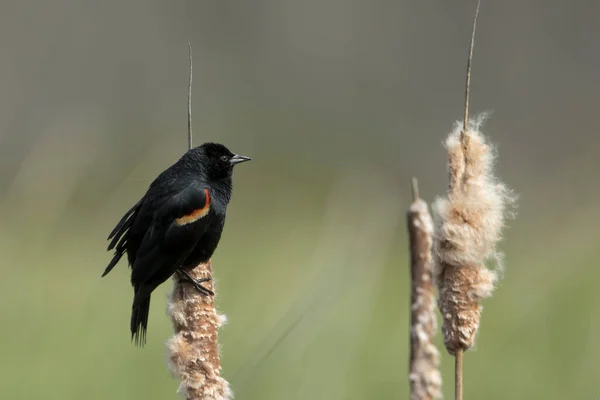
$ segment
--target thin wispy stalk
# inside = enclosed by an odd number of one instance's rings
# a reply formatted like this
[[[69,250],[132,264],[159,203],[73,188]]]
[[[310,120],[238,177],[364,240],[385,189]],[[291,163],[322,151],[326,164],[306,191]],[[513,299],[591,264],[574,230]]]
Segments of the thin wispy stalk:
[[[193,73],[192,52],[192,48],[191,43],[188,42],[189,67],[189,72],[188,95],[188,112],[187,116],[188,130],[188,149],[192,149],[193,145],[192,116],[192,89]]]

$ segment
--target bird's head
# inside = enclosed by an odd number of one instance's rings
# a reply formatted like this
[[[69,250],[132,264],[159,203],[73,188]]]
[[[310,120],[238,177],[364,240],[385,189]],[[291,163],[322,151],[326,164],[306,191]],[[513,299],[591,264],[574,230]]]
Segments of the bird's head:
[[[232,174],[234,166],[240,163],[251,160],[250,157],[234,154],[228,148],[221,144],[215,143],[205,143],[200,146],[192,150],[200,160],[204,167],[208,178],[212,180],[220,180],[230,178]]]

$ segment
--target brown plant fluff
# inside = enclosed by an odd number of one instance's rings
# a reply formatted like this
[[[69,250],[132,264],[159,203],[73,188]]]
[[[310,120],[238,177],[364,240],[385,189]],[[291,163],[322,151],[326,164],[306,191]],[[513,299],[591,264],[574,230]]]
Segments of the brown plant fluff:
[[[181,380],[178,392],[185,396],[186,400],[227,400],[233,398],[229,383],[220,376],[221,369],[218,340],[218,330],[226,321],[225,316],[217,314],[214,303],[214,297],[203,295],[189,283],[179,280],[178,274],[174,275],[174,288],[169,301],[168,312],[173,323],[175,334],[167,343],[169,354],[169,365],[171,372]],[[212,269],[210,260],[189,271],[190,276],[195,279],[210,277]],[[211,281],[202,284],[207,288],[215,291]]]
[[[481,310],[480,300],[491,296],[500,272],[500,254],[495,248],[501,237],[501,231],[505,224],[507,206],[513,199],[507,187],[493,176],[494,149],[486,141],[479,128],[484,118],[480,117],[476,121],[471,121],[467,130],[463,132],[462,123],[458,123],[445,142],[445,146],[448,152],[448,163],[450,183],[446,197],[437,199],[433,206],[437,222],[434,244],[434,278],[439,290],[438,305],[443,318],[442,330],[446,347],[450,354],[455,354],[457,350],[466,350],[472,347],[479,327]],[[485,266],[491,262],[497,266]]]
[[[442,379],[439,369],[439,353],[433,342],[436,328],[436,320],[434,311],[435,301],[432,274],[432,257],[433,223],[426,202],[418,198],[415,188],[415,200],[410,207],[407,216],[407,222],[409,234],[411,259],[411,316],[409,376],[411,400],[430,400],[442,397],[441,390]]]

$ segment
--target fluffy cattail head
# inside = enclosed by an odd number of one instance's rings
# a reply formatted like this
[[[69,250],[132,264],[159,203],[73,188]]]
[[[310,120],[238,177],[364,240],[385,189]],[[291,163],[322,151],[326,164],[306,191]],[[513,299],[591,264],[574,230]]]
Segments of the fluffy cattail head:
[[[221,377],[221,369],[218,339],[218,330],[226,321],[225,316],[217,314],[213,296],[207,296],[201,293],[191,283],[179,281],[176,273],[174,280],[174,288],[169,302],[168,311],[171,317],[175,332],[174,336],[168,341],[167,345],[169,352],[169,364],[171,372],[182,380],[178,391],[188,400],[228,400],[233,398],[228,382]],[[211,262],[201,264],[189,272],[190,276],[196,280],[211,277]],[[212,281],[202,284],[208,289],[212,289]]]
[[[429,400],[441,398],[441,387],[442,381],[439,369],[439,353],[433,341],[436,329],[435,300],[432,273],[432,259],[433,223],[429,212],[427,203],[419,198],[415,180],[413,180],[413,190],[415,200],[410,207],[407,216],[407,222],[409,235],[411,260],[411,316],[409,376],[411,400]]]
[[[472,346],[479,326],[481,308],[479,301],[483,298],[491,296],[498,277],[500,254],[496,248],[505,224],[507,205],[513,201],[511,193],[504,184],[498,181],[493,174],[494,155],[492,146],[486,141],[479,129],[484,117],[471,122],[467,131],[462,129],[462,124],[458,122],[444,144],[448,152],[448,165],[450,177],[450,183],[446,197],[437,199],[433,206],[437,221],[437,226],[434,244],[435,266],[434,277],[439,290],[439,307],[443,317],[443,333],[446,347],[451,354],[460,349],[465,350]],[[496,264],[496,268],[490,268],[490,263]]]

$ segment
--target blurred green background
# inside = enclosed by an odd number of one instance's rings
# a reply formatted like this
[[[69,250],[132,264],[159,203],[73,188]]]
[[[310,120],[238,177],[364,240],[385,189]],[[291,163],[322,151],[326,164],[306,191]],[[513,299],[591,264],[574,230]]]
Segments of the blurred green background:
[[[105,252],[107,234],[157,174],[176,160],[186,149],[187,41],[194,45],[194,125],[196,142],[218,141],[255,160],[236,169],[227,225],[214,259],[218,309],[230,318],[221,332],[223,371],[238,399],[407,399],[409,282],[405,212],[410,202],[409,177],[418,176],[426,200],[442,194],[446,188],[445,153],[440,143],[462,113],[465,60],[475,1],[344,1],[338,0],[174,1],[58,0],[53,2],[4,0],[0,4],[0,393],[2,399],[175,399],[178,382],[167,373],[164,342],[172,333],[165,309],[169,281],[153,297],[147,348],[133,347],[128,330],[132,292],[125,262],[104,280],[99,277],[111,256]],[[507,272],[493,298],[486,301],[478,343],[465,357],[465,399],[543,398],[548,399],[594,399],[599,396],[600,312],[598,249],[600,217],[598,107],[600,95],[599,1],[509,0],[482,2],[473,66],[472,112],[494,111],[483,129],[499,149],[497,174],[520,195],[518,219],[511,221],[503,242]],[[452,359],[442,350],[445,398],[452,398]]]

